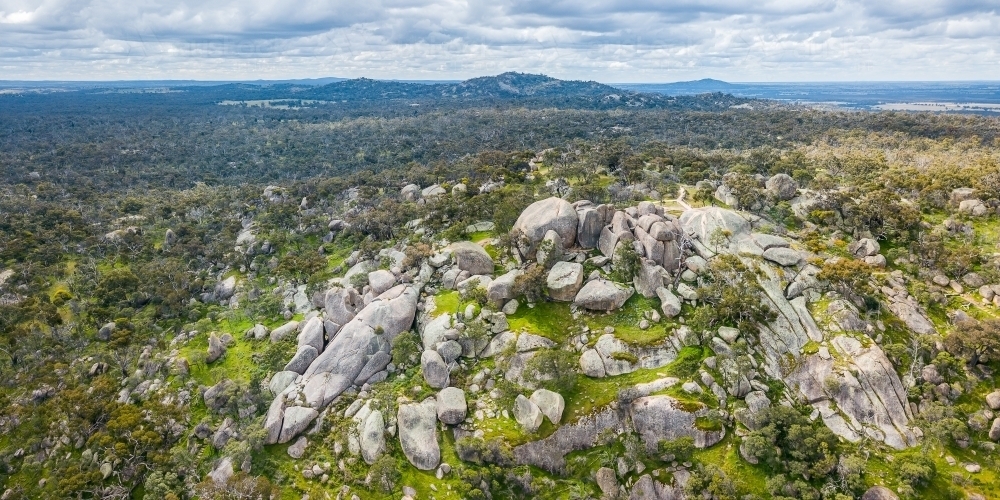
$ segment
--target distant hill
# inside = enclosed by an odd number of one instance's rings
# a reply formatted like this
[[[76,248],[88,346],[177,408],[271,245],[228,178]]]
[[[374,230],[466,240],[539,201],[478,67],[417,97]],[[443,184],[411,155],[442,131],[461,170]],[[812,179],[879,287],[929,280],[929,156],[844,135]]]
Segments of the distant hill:
[[[693,95],[718,92],[727,93],[739,92],[743,86],[739,84],[735,84],[715,79],[706,78],[704,79],[669,83],[635,84],[623,83],[614,85],[618,88],[638,92],[648,92],[669,95]]]
[[[560,80],[545,75],[507,72],[499,75],[479,77],[456,83],[419,83],[377,80],[364,78],[342,81],[296,92],[295,98],[353,102],[360,101],[384,101],[403,100],[413,103],[438,101],[445,99],[450,102],[516,102],[523,105],[543,105],[597,109],[624,107],[645,108],[724,109],[747,101],[728,95],[717,94],[705,96],[677,98],[652,91],[638,91],[620,88],[591,81]],[[707,90],[699,93],[704,94],[713,91]]]

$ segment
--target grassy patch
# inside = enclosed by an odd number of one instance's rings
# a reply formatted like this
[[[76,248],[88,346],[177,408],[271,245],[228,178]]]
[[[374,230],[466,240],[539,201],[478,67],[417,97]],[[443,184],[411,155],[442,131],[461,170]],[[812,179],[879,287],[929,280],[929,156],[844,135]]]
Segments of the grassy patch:
[[[662,369],[668,374],[684,380],[692,377],[697,373],[704,359],[711,355],[711,350],[699,346],[686,346],[679,351],[677,359]]]
[[[653,345],[667,338],[671,324],[662,322],[658,324],[652,322],[647,330],[639,329],[639,324],[645,312],[653,310],[659,307],[658,300],[648,299],[639,294],[635,294],[618,310],[609,314],[594,314],[587,316],[586,321],[592,331],[601,332],[606,327],[610,326],[615,328],[615,337],[627,343],[638,346],[644,346]]]
[[[508,316],[508,323],[511,331],[525,330],[558,342],[564,340],[568,335],[572,326],[575,322],[570,312],[568,304],[555,302],[539,302],[532,308],[522,304],[514,315]]]
[[[634,372],[617,376],[596,379],[580,375],[577,382],[575,390],[563,394],[566,404],[563,421],[563,425],[573,422],[586,415],[593,413],[596,409],[600,409],[617,400],[619,390],[642,383],[647,383],[668,376],[663,369],[640,369]]]

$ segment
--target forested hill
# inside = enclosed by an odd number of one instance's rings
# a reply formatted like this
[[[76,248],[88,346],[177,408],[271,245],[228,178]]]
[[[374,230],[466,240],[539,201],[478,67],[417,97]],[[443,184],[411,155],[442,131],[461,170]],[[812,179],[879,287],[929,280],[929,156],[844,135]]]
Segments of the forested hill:
[[[4,105],[25,111],[56,103],[64,110],[63,103],[75,108],[80,106],[129,104],[183,106],[211,105],[234,102],[256,104],[260,101],[289,100],[292,107],[301,107],[304,99],[310,107],[334,104],[365,107],[368,112],[373,107],[407,108],[415,104],[434,108],[509,105],[537,108],[551,107],[594,110],[632,108],[710,111],[723,111],[734,106],[749,105],[761,107],[773,104],[769,101],[742,98],[720,93],[709,93],[693,96],[669,96],[625,90],[594,82],[566,81],[546,76],[508,72],[496,76],[480,77],[457,83],[422,83],[376,80],[365,78],[338,81],[324,85],[311,85],[300,83],[231,83],[209,86],[202,84],[157,82],[145,87],[139,81],[132,87],[96,84],[89,87],[71,86],[7,90],[12,94],[0,96]]]
[[[721,111],[734,106],[756,102],[762,106],[766,102],[717,93],[707,93],[703,95],[678,97],[624,90],[595,82],[567,81],[539,75],[508,72],[496,76],[480,77],[456,83],[423,84],[372,80],[364,78],[337,82],[297,93],[296,97],[315,99],[357,101],[393,101],[424,102],[428,101],[498,103],[567,107],[582,109],[639,108],[659,108],[710,111]]]

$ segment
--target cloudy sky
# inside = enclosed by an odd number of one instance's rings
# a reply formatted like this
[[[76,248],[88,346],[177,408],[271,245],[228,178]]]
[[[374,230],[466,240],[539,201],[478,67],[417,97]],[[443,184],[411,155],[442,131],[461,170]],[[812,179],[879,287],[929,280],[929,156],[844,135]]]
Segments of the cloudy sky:
[[[121,79],[272,79],[334,76],[411,79],[461,79],[512,70],[607,82],[667,82],[711,77],[732,81],[980,80],[1000,80],[1000,2],[968,0],[682,0],[678,1],[634,0],[316,0],[305,2],[273,0],[0,0],[0,79],[116,80]]]

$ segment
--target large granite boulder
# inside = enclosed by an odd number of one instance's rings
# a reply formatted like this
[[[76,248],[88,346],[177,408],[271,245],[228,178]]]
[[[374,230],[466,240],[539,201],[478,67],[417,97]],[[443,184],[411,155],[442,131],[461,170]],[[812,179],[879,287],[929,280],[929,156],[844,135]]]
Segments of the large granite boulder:
[[[658,443],[663,440],[671,440],[683,437],[693,437],[695,447],[700,448],[711,446],[721,441],[725,434],[724,429],[719,431],[702,431],[695,424],[697,414],[686,411],[678,401],[668,396],[647,396],[638,398],[631,403],[629,409],[635,429],[640,436],[648,451],[655,451]]]
[[[299,374],[303,374],[312,362],[317,358],[318,354],[315,348],[309,345],[305,345],[298,348],[297,352],[284,368],[284,371],[289,371]]]
[[[545,389],[538,389],[530,396],[529,401],[535,404],[539,409],[543,415],[549,419],[551,423],[559,425],[565,406],[565,401],[561,394]]]
[[[420,198],[421,194],[421,189],[418,185],[414,184],[408,184],[402,188],[400,193],[401,197],[404,201],[415,201]]]
[[[899,500],[899,497],[889,489],[880,485],[870,487],[862,496],[860,500]]]
[[[448,366],[438,352],[431,350],[425,350],[421,355],[421,367],[424,379],[430,387],[440,389],[448,386],[450,381],[450,374]]]
[[[656,290],[656,294],[661,303],[661,310],[665,318],[672,318],[681,313],[681,301],[675,294],[665,287],[661,287]]]
[[[394,286],[396,279],[392,272],[383,269],[374,271],[368,274],[368,282],[371,287],[373,295],[380,295]]]
[[[577,211],[578,218],[577,237],[577,243],[581,248],[588,249],[597,247],[600,236],[604,223],[600,216],[599,212],[593,208],[586,208]]]
[[[465,392],[461,389],[456,387],[447,387],[439,392],[437,396],[437,415],[439,420],[443,423],[450,425],[455,425],[460,423],[466,418],[468,409]]]
[[[342,328],[322,353],[311,363],[298,384],[294,388],[300,391],[308,406],[321,409],[353,384],[369,360],[369,355],[380,349],[378,346],[388,346],[396,335],[410,328],[416,312],[419,291],[413,286],[399,285],[377,297]],[[269,416],[279,420],[283,404],[279,404],[277,409],[269,410]],[[276,403],[286,400],[283,394],[277,396]]]
[[[397,413],[398,430],[401,447],[405,456],[413,466],[420,470],[431,470],[437,467],[440,461],[440,450],[437,434],[437,425],[436,402],[434,398],[429,398],[420,403],[401,404]]]
[[[769,194],[780,201],[785,201],[790,200],[797,195],[798,186],[795,180],[787,174],[780,173],[771,177],[766,181],[765,186]]]
[[[563,244],[567,249],[575,244],[579,219],[576,211],[570,203],[560,198],[552,197],[530,204],[521,214],[513,226],[513,230],[521,233],[527,240],[527,247],[520,249],[526,257],[533,258],[538,245],[549,230],[555,231],[561,238]]]
[[[590,310],[601,311],[611,311],[620,308],[631,297],[634,292],[631,287],[622,287],[613,282],[603,279],[596,279],[585,284],[577,294],[574,300],[574,304],[578,307]]]
[[[381,411],[377,410],[373,410],[367,416],[360,427],[359,440],[361,454],[366,463],[372,464],[384,453],[386,448],[385,433],[385,424]]]
[[[557,262],[549,272],[546,281],[550,296],[554,300],[567,302],[574,300],[583,283],[583,267],[581,264],[572,262]]]
[[[363,306],[363,299],[354,288],[350,287],[346,288],[337,287],[329,289],[326,293],[324,302],[325,318],[339,325],[344,325],[351,321],[357,313]]]
[[[525,273],[519,269],[514,269],[502,275],[491,281],[487,288],[487,292],[490,302],[496,306],[500,306],[508,300],[515,297],[514,290],[514,284],[516,279]]]
[[[704,245],[712,247],[711,241],[714,234],[721,232],[728,235],[731,246],[750,235],[751,227],[749,221],[737,212],[717,207],[704,207],[685,211],[680,218],[680,222],[684,230],[695,237]]]
[[[494,270],[494,263],[492,259],[482,246],[472,242],[466,241],[459,241],[451,244],[448,249],[451,253],[457,267],[461,270],[469,272],[470,275],[492,275]]]
[[[324,324],[322,319],[317,316],[307,321],[298,336],[298,345],[300,348],[306,346],[311,346],[317,353],[322,352],[325,344],[324,337]]]
[[[288,442],[301,432],[318,416],[318,412],[314,409],[309,407],[293,406],[285,409],[283,421],[277,443],[284,443]]]
[[[543,422],[543,415],[538,406],[527,398],[520,394],[516,397],[513,412],[515,420],[519,423],[526,432],[531,433],[536,432]]]

